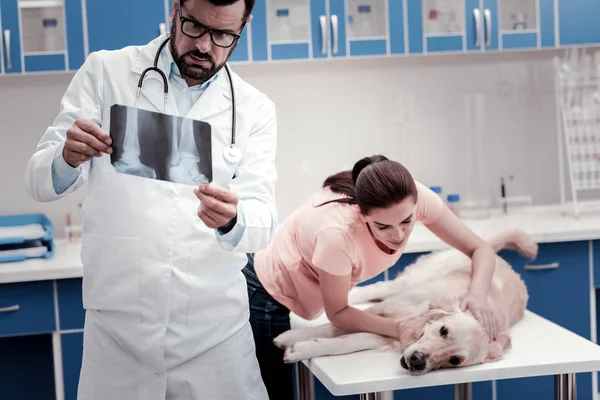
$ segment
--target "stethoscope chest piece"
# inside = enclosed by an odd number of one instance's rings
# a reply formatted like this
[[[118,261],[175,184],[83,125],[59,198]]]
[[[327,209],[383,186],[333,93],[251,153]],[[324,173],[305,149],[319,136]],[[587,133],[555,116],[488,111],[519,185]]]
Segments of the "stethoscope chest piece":
[[[226,161],[232,163],[236,163],[240,161],[241,159],[241,150],[234,145],[229,145],[223,149],[223,156]]]

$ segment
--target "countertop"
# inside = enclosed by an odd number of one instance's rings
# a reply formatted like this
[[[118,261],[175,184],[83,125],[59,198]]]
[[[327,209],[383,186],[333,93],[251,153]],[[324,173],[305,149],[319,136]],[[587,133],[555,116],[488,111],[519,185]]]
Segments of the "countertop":
[[[412,388],[504,379],[596,371],[600,369],[600,346],[568,330],[527,310],[525,317],[510,330],[512,347],[505,352],[503,359],[495,362],[468,367],[452,369],[442,369],[417,377],[410,376],[400,365],[400,354],[392,350],[386,351],[371,350],[336,356],[326,356],[310,360],[302,361],[331,393],[337,396],[364,393],[380,392]],[[310,323],[292,314],[292,327],[312,326],[326,322],[325,317]]]
[[[506,215],[493,214],[491,218],[478,220],[472,219],[464,219],[465,224],[477,234],[486,237],[504,229],[513,228],[520,228],[531,235],[532,239],[538,243],[558,242],[600,239],[600,213],[582,215],[578,220],[572,216],[564,216],[559,206],[534,206],[511,211]],[[56,239],[55,244],[55,255],[49,259],[32,259],[20,262],[8,263],[0,263],[0,283],[4,283],[56,279],[75,278],[82,277],[83,269],[80,257],[80,243],[70,243],[64,240]],[[405,253],[424,252],[447,248],[446,244],[439,239],[422,224],[417,224],[407,244]]]

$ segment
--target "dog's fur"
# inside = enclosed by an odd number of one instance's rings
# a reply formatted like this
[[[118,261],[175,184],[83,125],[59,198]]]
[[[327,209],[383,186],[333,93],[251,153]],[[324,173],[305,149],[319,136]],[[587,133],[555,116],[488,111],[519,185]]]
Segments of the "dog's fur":
[[[290,363],[321,356],[344,354],[366,350],[392,348],[398,349],[403,354],[400,360],[401,366],[414,375],[420,375],[438,368],[465,366],[494,361],[500,358],[510,345],[510,338],[506,331],[523,317],[528,299],[527,289],[521,278],[501,257],[497,256],[494,276],[488,295],[488,301],[495,315],[497,331],[491,339],[486,336],[482,328],[469,311],[464,312],[459,309],[461,298],[467,293],[471,279],[471,259],[453,248],[422,256],[409,266],[393,280],[355,288],[349,293],[349,304],[360,304],[378,302],[365,311],[396,320],[402,333],[400,340],[365,332],[348,333],[330,324],[313,327],[294,329],[279,335],[274,341],[275,345],[285,349],[284,361]],[[521,230],[503,231],[488,241],[496,253],[502,249],[518,250],[524,257],[535,258],[539,247]]]

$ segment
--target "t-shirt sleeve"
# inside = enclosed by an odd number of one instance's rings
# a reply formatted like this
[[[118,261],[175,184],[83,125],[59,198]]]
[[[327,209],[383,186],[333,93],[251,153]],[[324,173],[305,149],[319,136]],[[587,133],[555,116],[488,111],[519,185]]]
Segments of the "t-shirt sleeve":
[[[352,273],[353,263],[350,256],[350,246],[341,230],[335,229],[326,229],[317,235],[312,261],[313,266],[330,274],[340,276],[346,276]]]
[[[417,207],[417,220],[421,221],[424,224],[429,224],[438,220],[442,214],[444,208],[444,204],[440,196],[424,185],[419,182],[415,182],[417,187],[418,196]]]

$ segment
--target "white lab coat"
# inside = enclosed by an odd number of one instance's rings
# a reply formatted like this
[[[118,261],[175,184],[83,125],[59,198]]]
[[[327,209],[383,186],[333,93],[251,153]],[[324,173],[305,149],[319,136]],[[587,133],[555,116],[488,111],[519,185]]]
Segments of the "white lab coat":
[[[47,129],[27,166],[26,187],[31,197],[42,202],[55,201],[88,183],[88,194],[84,206],[82,254],[83,270],[83,302],[86,309],[83,362],[79,390],[79,400],[142,400],[175,399],[266,400],[267,395],[260,377],[250,326],[246,283],[241,270],[246,263],[246,252],[255,252],[269,243],[277,218],[274,196],[276,175],[274,163],[276,142],[276,118],[274,105],[268,98],[232,72],[237,108],[237,143],[244,155],[238,164],[227,164],[221,153],[231,140],[231,99],[228,78],[223,70],[186,116],[212,124],[213,183],[229,188],[238,195],[245,218],[246,229],[238,245],[233,249],[218,238],[215,230],[207,228],[197,216],[199,203],[190,186],[116,173],[107,154],[84,164],[81,176],[64,194],[58,195],[53,190],[51,168],[53,157],[62,150],[67,130],[77,118],[91,119],[109,133],[110,108],[114,103],[133,106],[140,72],[152,65],[158,45],[165,39],[163,35],[144,46],[92,53],[75,76],[62,100],[60,113],[53,125]],[[149,72],[137,107],[163,112],[163,82],[156,73]],[[178,114],[173,96],[168,96],[167,114]],[[159,66],[168,77],[168,66],[159,60]]]

